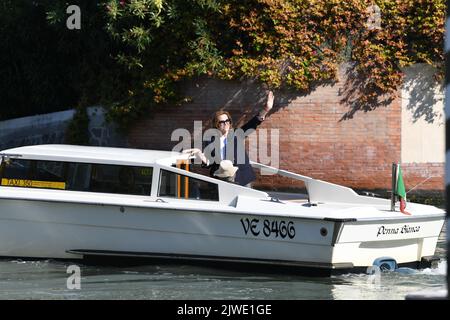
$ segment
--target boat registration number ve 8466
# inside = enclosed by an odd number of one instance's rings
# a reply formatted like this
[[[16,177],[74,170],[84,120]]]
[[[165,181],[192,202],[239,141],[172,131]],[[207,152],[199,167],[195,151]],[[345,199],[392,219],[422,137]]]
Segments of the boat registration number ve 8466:
[[[245,235],[251,234],[254,236],[260,236],[280,238],[287,238],[293,239],[296,233],[295,226],[293,221],[276,220],[266,219],[261,219],[251,218],[253,219],[245,218],[241,218],[240,221]]]

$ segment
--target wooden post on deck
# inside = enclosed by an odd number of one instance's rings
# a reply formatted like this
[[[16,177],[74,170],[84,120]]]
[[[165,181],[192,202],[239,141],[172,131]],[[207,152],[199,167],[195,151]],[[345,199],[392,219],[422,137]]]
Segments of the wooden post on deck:
[[[176,163],[177,168],[182,169],[189,171],[189,160],[177,160],[177,165]],[[189,198],[189,179],[186,175],[184,178],[184,198],[187,199]],[[182,197],[181,192],[181,177],[178,173],[177,178],[177,198],[181,198]]]

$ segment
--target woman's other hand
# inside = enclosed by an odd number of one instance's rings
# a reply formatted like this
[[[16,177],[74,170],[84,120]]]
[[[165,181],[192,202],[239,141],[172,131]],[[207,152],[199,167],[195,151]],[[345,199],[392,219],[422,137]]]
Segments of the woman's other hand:
[[[197,158],[195,159],[200,159],[202,162],[207,163],[207,160],[205,156],[200,149],[196,148],[192,148],[194,149],[187,149],[183,150],[183,153],[189,153],[191,157],[192,156],[194,156]]]

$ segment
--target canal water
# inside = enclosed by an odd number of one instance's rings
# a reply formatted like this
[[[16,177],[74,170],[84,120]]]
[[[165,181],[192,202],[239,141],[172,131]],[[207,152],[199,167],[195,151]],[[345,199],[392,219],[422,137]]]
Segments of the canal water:
[[[423,290],[438,290],[444,288],[446,281],[446,254],[445,231],[440,236],[436,253],[441,259],[436,268],[419,270],[405,269],[400,272],[389,272],[378,275],[358,274],[347,274],[328,277],[311,277],[277,274],[254,274],[185,265],[149,265],[129,267],[118,267],[83,265],[78,262],[47,260],[27,261],[16,259],[0,259],[0,299],[60,299],[67,300],[124,299],[173,300],[248,299],[252,300],[261,299],[281,300],[303,299],[348,300],[352,299],[375,300],[391,300],[404,299],[407,294]],[[81,277],[79,283],[73,277],[77,273],[67,268],[74,264],[78,266]]]

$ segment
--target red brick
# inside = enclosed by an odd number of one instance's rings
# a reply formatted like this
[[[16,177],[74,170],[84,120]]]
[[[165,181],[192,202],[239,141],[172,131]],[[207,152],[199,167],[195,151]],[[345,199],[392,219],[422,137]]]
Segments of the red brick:
[[[401,103],[400,98],[395,99],[388,107],[381,107],[369,112],[360,111],[355,113],[353,119],[341,120],[350,107],[341,103],[342,97],[338,93],[344,82],[342,81],[333,87],[320,87],[310,94],[306,96],[289,99],[289,105],[284,105],[288,99],[281,93],[275,92],[276,97],[274,110],[260,128],[265,129],[280,129],[280,155],[279,164],[281,168],[353,188],[366,189],[390,188],[391,180],[391,163],[399,161],[401,153]],[[154,110],[151,117],[140,119],[130,131],[128,140],[131,147],[169,150],[179,142],[170,142],[171,132],[180,127],[193,131],[193,121],[201,120],[205,129],[209,128],[213,114],[222,106],[230,106],[224,109],[230,112],[235,123],[242,124],[256,114],[265,101],[264,90],[253,84],[201,79],[195,82],[202,84],[197,88],[193,85],[185,84],[185,90],[194,98],[193,102],[181,108],[169,107]],[[424,190],[444,190],[444,163],[427,163],[425,164],[404,164],[402,169],[407,190],[422,182],[430,176],[435,176],[416,188]],[[256,186],[271,188],[282,188],[288,186],[299,186],[298,182],[291,181],[270,176],[264,176],[256,181]],[[280,110],[280,98],[283,102]],[[289,97],[294,97],[290,92]]]

